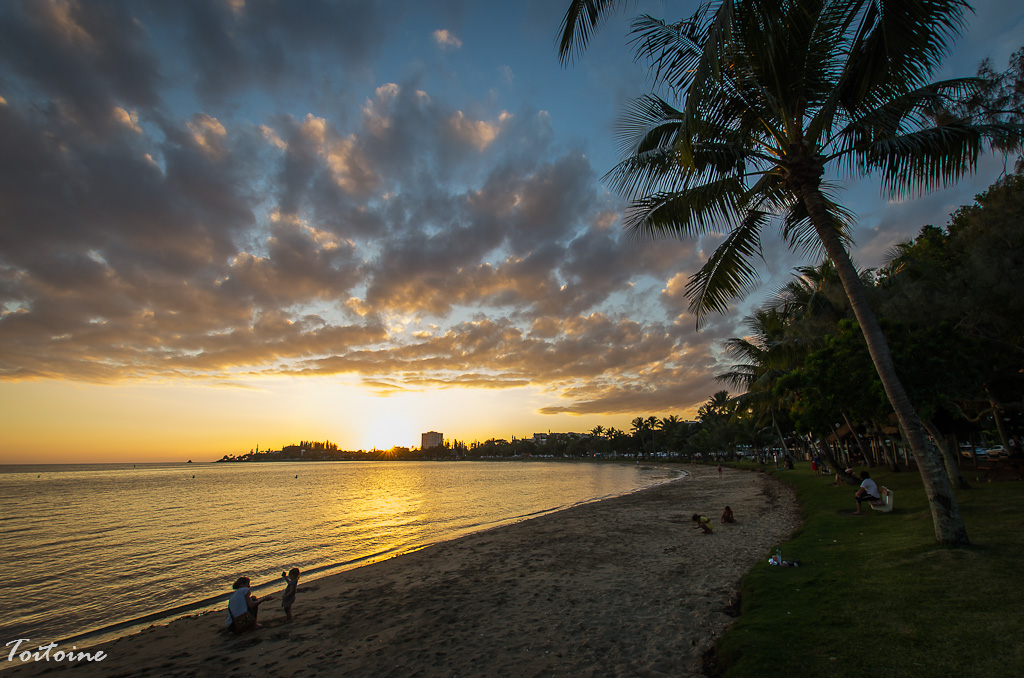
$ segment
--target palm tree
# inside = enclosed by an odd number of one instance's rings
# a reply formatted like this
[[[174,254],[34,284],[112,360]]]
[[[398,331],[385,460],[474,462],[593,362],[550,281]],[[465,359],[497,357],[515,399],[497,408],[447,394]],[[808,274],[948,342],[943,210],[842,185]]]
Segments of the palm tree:
[[[645,439],[646,434],[650,431],[653,448],[653,433],[658,424],[657,417],[652,416],[647,418],[639,417],[634,418],[631,422],[631,428],[633,433],[637,438],[639,442],[641,451],[646,457],[647,451]]]
[[[712,419],[719,419],[726,418],[731,414],[733,406],[733,402],[727,390],[722,390],[713,394],[698,410],[697,417],[702,423]]]
[[[639,443],[639,450],[638,455],[644,452],[644,444],[643,435],[646,430],[647,424],[644,418],[638,416],[631,421],[631,429],[632,433],[637,439]]]
[[[697,417],[700,424],[694,439],[697,446],[704,453],[710,453],[718,456],[724,453],[731,442],[733,435],[731,428],[731,417],[735,410],[736,403],[726,390],[721,390],[712,395],[698,410]]]
[[[752,334],[748,337],[730,338],[725,343],[726,353],[739,362],[733,364],[728,371],[714,378],[744,389],[744,393],[735,399],[740,407],[749,408],[753,414],[770,421],[770,426],[775,432],[786,455],[790,454],[785,438],[778,424],[777,412],[782,408],[779,398],[775,393],[775,385],[779,378],[802,364],[807,349],[801,347],[787,335],[792,323],[791,315],[784,306],[770,306],[756,311],[745,319],[745,326]]]
[[[809,343],[811,350],[821,345],[829,335],[834,334],[840,320],[854,317],[841,281],[833,265],[827,259],[821,265],[797,267],[795,276],[778,291],[772,305],[792,318],[800,336],[792,338],[802,343]],[[873,271],[864,271],[859,274],[863,284],[873,285]]]
[[[657,448],[656,433],[660,426],[660,420],[655,416],[649,416],[646,420],[646,428],[649,433],[651,442],[651,453],[652,457],[656,457],[657,453]]]
[[[631,105],[620,129],[625,158],[607,175],[614,187],[633,201],[624,222],[637,235],[690,237],[726,230],[725,240],[691,279],[686,291],[699,325],[709,312],[725,311],[730,300],[757,283],[757,271],[751,260],[759,254],[762,230],[777,220],[782,237],[793,247],[807,253],[824,252],[836,268],[866,341],[875,366],[917,462],[928,497],[938,541],[951,544],[969,543],[963,521],[938,452],[929,446],[919,418],[897,376],[888,346],[847,249],[852,215],[834,200],[837,186],[824,178],[826,166],[851,177],[880,171],[883,185],[895,199],[953,182],[974,168],[982,150],[993,142],[1020,144],[1021,125],[975,123],[970,119],[931,115],[979,88],[978,78],[928,83],[953,39],[961,32],[968,5],[961,0],[723,0],[674,25],[645,15],[634,20],[633,32],[638,58],[649,59],[655,85],[683,99],[681,109],[652,93]],[[562,28],[560,56],[564,64],[575,48],[580,51],[601,20],[626,2],[610,0],[571,0]]]

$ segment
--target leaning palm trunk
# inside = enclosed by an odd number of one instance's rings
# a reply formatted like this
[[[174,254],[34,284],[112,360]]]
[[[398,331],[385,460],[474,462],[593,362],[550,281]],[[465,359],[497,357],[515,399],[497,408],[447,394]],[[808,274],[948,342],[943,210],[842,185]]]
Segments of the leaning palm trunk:
[[[861,455],[866,461],[869,467],[876,464],[874,457],[866,447],[861,437],[857,432],[845,411],[841,411],[844,421],[849,429],[852,437],[857,445]]]
[[[781,446],[787,456],[791,454],[786,442],[785,437],[782,432],[778,424],[775,414],[774,408],[771,408],[772,423],[779,438]]]
[[[872,421],[873,428],[877,435],[876,456],[880,457],[890,470],[894,472],[900,471],[899,462],[899,457],[895,449],[890,450],[883,442],[883,426],[877,421]]]
[[[814,443],[820,452],[828,461],[830,465],[834,470],[836,475],[837,481],[841,480],[847,484],[855,486],[861,482],[852,475],[846,472],[845,467],[835,455],[830,445],[825,442],[822,436],[815,436]]]
[[[800,192],[816,232],[821,241],[841,280],[863,334],[871,357],[886,394],[896,414],[918,467],[929,503],[937,540],[941,543],[956,545],[970,544],[963,521],[941,456],[936,448],[928,444],[923,424],[897,375],[888,345],[877,318],[868,301],[866,292],[847,251],[826,212],[822,195],[817,189],[804,187]]]
[[[942,454],[952,486],[958,489],[969,489],[969,485],[961,473],[959,468],[959,464],[955,450],[951,449],[946,440],[932,420],[928,418],[923,418],[922,423],[926,430],[935,442]]]
[[[1001,443],[1005,451],[1010,449],[1009,440],[1002,415],[1003,409],[1002,405],[996,399],[990,388],[986,385],[985,390],[989,400],[992,410],[993,417]]]

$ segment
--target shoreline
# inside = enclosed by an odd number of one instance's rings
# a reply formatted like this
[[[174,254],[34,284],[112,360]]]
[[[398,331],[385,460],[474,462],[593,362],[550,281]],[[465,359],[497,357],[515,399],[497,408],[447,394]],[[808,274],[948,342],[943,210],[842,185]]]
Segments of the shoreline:
[[[672,476],[649,485],[626,490],[613,494],[582,500],[558,507],[553,507],[487,524],[480,524],[466,532],[452,536],[447,536],[432,542],[410,544],[403,548],[394,548],[361,556],[348,561],[319,565],[303,571],[303,584],[307,585],[326,577],[337,576],[358,568],[369,566],[440,544],[567,510],[580,506],[612,499],[653,488],[666,483],[676,482],[688,476],[689,471],[671,465],[645,464],[643,468],[670,471]],[[165,626],[180,619],[199,616],[225,607],[231,591],[223,591],[206,598],[200,599],[72,635],[53,641],[61,647],[74,647],[78,650],[85,650],[135,635],[154,626]],[[252,590],[261,597],[276,593],[280,587],[277,580],[252,585]],[[9,666],[6,662],[0,662],[0,673]],[[631,467],[632,463],[619,463]]]
[[[712,467],[697,467],[685,478],[444,541],[408,553],[300,583],[292,624],[284,623],[278,594],[260,610],[261,630],[238,637],[225,633],[222,609],[183,618],[88,648],[107,655],[101,662],[9,662],[5,651],[3,675],[23,676],[74,670],[75,675],[221,675],[237,671],[269,675],[320,676],[591,675],[606,672],[671,676],[701,675],[700,658],[714,643],[716,634],[729,625],[740,579],[798,526],[795,501],[789,489],[764,474],[726,469],[721,478]],[[716,523],[714,535],[701,535],[688,518],[692,512],[706,513]],[[732,525],[717,524],[723,505],[731,504],[739,522]]]

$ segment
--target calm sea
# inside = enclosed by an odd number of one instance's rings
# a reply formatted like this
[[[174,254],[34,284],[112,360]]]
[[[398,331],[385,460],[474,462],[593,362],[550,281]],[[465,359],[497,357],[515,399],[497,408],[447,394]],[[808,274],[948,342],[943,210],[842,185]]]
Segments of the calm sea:
[[[311,463],[185,464],[0,466],[0,587],[5,609],[0,624],[0,643],[22,637],[42,642],[71,641],[83,647],[211,607],[222,607],[233,580],[245,573],[265,592],[280,589],[280,572],[294,566],[302,569],[304,581],[477,531],[628,492],[671,479],[672,471],[627,465],[540,462],[317,462]]]

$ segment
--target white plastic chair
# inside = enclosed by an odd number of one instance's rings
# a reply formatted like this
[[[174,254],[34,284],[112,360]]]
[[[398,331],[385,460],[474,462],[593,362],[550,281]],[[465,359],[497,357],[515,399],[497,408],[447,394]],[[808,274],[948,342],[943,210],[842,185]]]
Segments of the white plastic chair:
[[[880,489],[881,496],[879,501],[875,502],[869,502],[869,504],[873,510],[884,512],[891,512],[893,508],[893,493],[886,487],[882,486]]]

